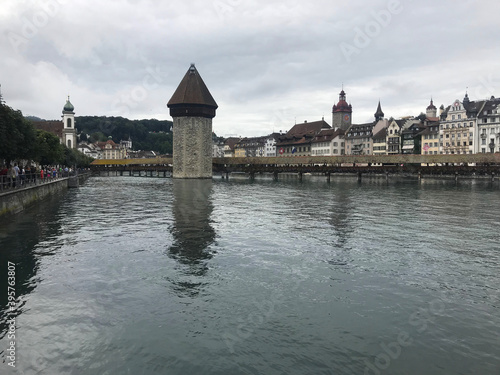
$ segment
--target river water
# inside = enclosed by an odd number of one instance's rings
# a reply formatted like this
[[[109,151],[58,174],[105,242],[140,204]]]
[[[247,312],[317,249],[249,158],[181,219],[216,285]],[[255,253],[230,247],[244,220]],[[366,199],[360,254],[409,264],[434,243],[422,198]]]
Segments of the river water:
[[[0,334],[0,374],[136,374],[500,374],[500,182],[431,180],[364,179],[360,184],[350,177],[334,177],[329,185],[324,178],[308,177],[301,183],[294,178],[249,181],[244,179],[184,181],[160,178],[118,177],[94,177],[79,188],[50,199],[14,217],[0,221]],[[10,312],[7,307],[7,262],[15,263],[17,306]],[[8,319],[15,318],[15,370],[9,364]]]

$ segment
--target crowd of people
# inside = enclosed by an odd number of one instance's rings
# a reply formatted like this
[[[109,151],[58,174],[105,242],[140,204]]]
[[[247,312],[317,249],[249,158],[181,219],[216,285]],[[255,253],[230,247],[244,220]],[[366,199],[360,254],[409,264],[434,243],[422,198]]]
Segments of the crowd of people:
[[[43,166],[39,167],[27,165],[25,166],[19,166],[16,162],[12,165],[4,165],[2,169],[0,169],[0,180],[3,188],[14,187],[20,187],[28,183],[36,182],[37,180],[44,182],[56,179],[62,177],[68,177],[72,172],[72,168],[57,166]]]

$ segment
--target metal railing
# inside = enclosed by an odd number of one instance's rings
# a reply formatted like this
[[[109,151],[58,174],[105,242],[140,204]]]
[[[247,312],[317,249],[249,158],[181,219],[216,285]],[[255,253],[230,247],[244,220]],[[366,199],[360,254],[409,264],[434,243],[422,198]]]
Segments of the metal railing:
[[[69,176],[69,172],[63,172],[62,173],[56,172],[55,177],[53,173],[48,174],[44,174],[43,179],[40,173],[35,173],[21,174],[17,177],[13,177],[8,175],[0,175],[0,193],[28,187],[47,183],[62,179]]]

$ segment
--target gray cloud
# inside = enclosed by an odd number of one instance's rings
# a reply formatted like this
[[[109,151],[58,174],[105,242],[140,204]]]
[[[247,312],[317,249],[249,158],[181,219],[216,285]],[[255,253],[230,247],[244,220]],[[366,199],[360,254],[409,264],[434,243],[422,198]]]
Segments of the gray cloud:
[[[170,119],[166,104],[191,62],[195,62],[199,71],[220,106],[213,128],[219,134],[258,135],[289,128],[296,121],[320,119],[322,115],[330,122],[331,106],[337,101],[342,82],[353,107],[354,122],[371,121],[379,98],[386,116],[416,115],[425,109],[432,95],[436,104],[447,104],[463,96],[467,86],[471,97],[494,95],[500,82],[498,52],[495,48],[498,22],[490,10],[496,5],[493,1],[473,2],[390,0],[337,2],[317,0],[312,2],[244,0],[185,1],[119,0],[110,2],[45,0],[39,2],[7,0],[0,11],[0,82],[8,104],[28,114],[57,119],[69,91],[78,115],[122,115],[132,118],[151,117]]]

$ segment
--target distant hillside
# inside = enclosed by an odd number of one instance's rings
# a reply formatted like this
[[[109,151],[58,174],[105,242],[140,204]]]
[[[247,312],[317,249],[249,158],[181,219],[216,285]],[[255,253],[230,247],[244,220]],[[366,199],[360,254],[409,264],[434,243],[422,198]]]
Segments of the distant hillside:
[[[41,121],[45,121],[45,120],[35,116],[24,116],[24,118],[30,121],[36,121],[34,122]]]
[[[75,123],[78,133],[88,134],[91,142],[104,141],[111,137],[116,143],[131,138],[134,150],[151,150],[161,154],[172,154],[172,122],[164,120],[162,121],[154,119],[144,120],[130,120],[122,117],[90,116],[76,116]],[[80,140],[86,140],[86,136],[82,135]]]

